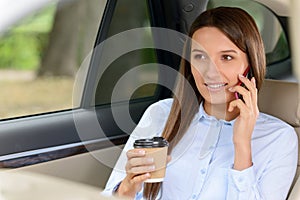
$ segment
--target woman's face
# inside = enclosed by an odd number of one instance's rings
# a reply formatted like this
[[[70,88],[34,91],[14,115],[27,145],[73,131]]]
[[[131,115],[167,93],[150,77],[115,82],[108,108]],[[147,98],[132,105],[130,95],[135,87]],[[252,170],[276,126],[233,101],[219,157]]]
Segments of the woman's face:
[[[192,73],[199,91],[205,100],[205,104],[226,104],[235,99],[234,93],[231,92],[227,89],[238,84],[238,75],[244,73],[248,66],[247,55],[243,52],[229,39],[218,29],[213,27],[204,27],[197,30],[192,37],[193,40],[191,50],[191,57]]]

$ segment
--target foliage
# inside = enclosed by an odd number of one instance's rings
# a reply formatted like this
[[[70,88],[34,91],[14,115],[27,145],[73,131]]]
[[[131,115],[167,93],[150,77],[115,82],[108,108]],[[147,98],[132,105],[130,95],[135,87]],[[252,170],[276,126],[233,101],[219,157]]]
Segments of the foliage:
[[[36,69],[39,65],[42,54],[41,53],[47,44],[49,33],[51,30],[55,8],[52,4],[50,7],[48,7],[40,12],[30,16],[26,18],[18,25],[14,27],[0,39],[0,69],[24,69],[31,70]]]

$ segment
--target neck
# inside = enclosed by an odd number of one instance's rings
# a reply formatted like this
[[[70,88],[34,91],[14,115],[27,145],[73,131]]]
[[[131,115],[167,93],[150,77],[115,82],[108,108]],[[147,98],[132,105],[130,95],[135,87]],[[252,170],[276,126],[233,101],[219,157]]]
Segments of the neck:
[[[218,119],[222,119],[228,121],[230,121],[234,119],[239,115],[239,111],[238,109],[234,109],[232,112],[228,112],[228,108],[229,104],[212,104],[204,102],[204,109],[205,111],[208,115],[216,117]]]

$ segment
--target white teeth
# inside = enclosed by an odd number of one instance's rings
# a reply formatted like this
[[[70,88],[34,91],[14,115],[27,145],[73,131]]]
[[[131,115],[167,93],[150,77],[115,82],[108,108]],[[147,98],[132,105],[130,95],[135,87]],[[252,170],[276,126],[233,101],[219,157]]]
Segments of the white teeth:
[[[227,84],[214,84],[212,85],[207,85],[207,87],[214,89],[220,88],[226,85]]]

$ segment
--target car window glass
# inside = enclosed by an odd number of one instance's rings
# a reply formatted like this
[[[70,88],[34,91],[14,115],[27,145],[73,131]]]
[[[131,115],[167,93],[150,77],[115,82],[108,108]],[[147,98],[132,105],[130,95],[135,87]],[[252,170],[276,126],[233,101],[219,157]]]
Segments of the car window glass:
[[[287,73],[291,73],[291,67],[290,62],[287,62],[290,56],[289,46],[285,32],[277,16],[271,11],[263,5],[253,1],[241,0],[237,1],[225,0],[213,0],[209,1],[208,8],[211,8],[221,6],[231,6],[240,7],[248,12],[255,19],[263,40],[265,48],[267,64],[267,78],[278,79],[282,79],[286,77]]]
[[[7,19],[10,24],[5,28],[1,23],[0,36],[0,88],[1,86],[0,101],[1,106],[0,113],[0,119],[4,119],[30,115],[64,110],[73,108],[72,99],[73,85],[77,71],[85,58],[92,49],[94,44],[98,27],[106,4],[106,0],[90,0],[86,1],[78,0],[62,0],[58,1],[44,1],[49,3],[47,4],[31,5],[27,2],[21,5],[10,1],[10,6],[15,6],[19,11],[10,14],[11,18]],[[0,16],[4,19],[8,16]]]
[[[102,105],[127,100],[135,100],[152,97],[155,93],[157,86],[156,84],[158,79],[158,70],[156,54],[154,49],[146,48],[131,50],[130,48],[126,53],[117,56],[119,57],[113,61],[100,76],[95,97],[95,105]],[[148,14],[147,1],[126,0],[119,0],[116,5],[108,29],[106,39],[111,39],[117,34],[124,34],[124,32],[129,30],[132,32],[138,28],[146,28],[150,26],[150,17]],[[142,34],[132,34],[126,35],[125,41],[134,41],[140,43],[141,45],[153,42],[150,28],[149,31],[143,31]],[[109,46],[103,50],[110,53],[107,54],[114,54],[116,49],[118,49],[122,44],[116,42],[112,39]],[[119,80],[123,80],[122,85],[117,87]],[[112,98],[113,93],[117,93],[117,98]]]

